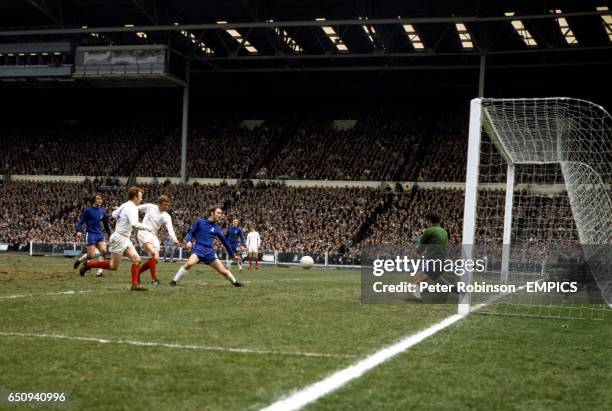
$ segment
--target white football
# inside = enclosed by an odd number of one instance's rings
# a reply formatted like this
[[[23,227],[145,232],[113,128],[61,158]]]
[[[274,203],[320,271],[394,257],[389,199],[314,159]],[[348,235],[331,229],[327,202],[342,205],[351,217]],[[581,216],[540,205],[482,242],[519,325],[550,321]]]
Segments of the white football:
[[[300,264],[302,268],[307,269],[312,268],[310,267],[314,266],[314,261],[312,257],[308,256],[303,256],[300,260]]]

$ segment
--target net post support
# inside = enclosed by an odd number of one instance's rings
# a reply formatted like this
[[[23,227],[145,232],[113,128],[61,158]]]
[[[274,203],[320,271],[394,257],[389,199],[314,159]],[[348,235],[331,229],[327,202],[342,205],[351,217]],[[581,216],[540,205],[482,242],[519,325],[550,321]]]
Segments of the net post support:
[[[507,167],[507,176],[505,197],[504,220],[502,248],[501,279],[502,284],[508,284],[508,277],[511,246],[512,213],[513,202],[514,182],[515,168],[514,164],[509,163]]]

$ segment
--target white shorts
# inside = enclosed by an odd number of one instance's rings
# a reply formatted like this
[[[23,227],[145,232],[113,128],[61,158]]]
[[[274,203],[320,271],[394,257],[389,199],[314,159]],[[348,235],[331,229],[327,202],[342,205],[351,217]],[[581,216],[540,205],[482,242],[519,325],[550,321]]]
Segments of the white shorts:
[[[248,253],[256,253],[257,255],[258,251],[258,248],[256,247],[249,247],[248,249]]]
[[[160,243],[158,237],[153,234],[150,232],[141,230],[139,231],[138,232],[137,237],[140,247],[143,248],[146,243],[150,243],[152,245],[153,251],[158,252],[160,251]]]
[[[129,238],[117,233],[113,233],[110,237],[109,242],[109,249],[111,253],[115,253],[123,255],[123,254],[128,247],[133,246],[133,244]]]

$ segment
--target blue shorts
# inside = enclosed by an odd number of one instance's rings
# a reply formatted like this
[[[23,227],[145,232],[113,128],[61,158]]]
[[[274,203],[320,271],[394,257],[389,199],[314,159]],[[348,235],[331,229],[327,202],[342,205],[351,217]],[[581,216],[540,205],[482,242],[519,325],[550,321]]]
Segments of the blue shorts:
[[[87,232],[86,235],[86,242],[87,246],[93,246],[101,242],[106,242],[104,234],[98,233],[91,233]]]
[[[230,244],[230,248],[235,255],[239,254],[238,253],[238,252],[240,245],[237,244],[233,245],[235,244]]]
[[[215,252],[211,249],[201,248],[194,248],[193,253],[196,254],[200,261],[200,262],[204,263],[208,265],[214,261],[218,259],[218,257]]]

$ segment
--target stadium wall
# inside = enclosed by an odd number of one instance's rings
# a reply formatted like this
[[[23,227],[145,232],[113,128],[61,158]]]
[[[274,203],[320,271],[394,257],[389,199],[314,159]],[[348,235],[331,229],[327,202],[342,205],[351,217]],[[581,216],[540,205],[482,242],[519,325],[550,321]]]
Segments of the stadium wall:
[[[391,181],[361,181],[339,180],[292,180],[260,179],[248,179],[256,185],[260,183],[273,184],[280,184],[290,187],[319,188],[375,188],[384,189],[388,188],[395,190],[398,183],[402,186],[403,191],[409,191],[416,185],[422,189],[455,189],[464,190],[466,184],[462,182],[420,182],[403,181],[397,182]],[[58,182],[82,182],[86,180],[96,178],[91,176],[34,175],[12,175],[10,180],[17,181]],[[544,194],[555,194],[565,191],[565,184],[539,185],[518,184],[515,189]],[[235,185],[241,180],[235,179],[205,178],[194,178],[188,180],[188,184],[213,185],[225,184]],[[172,184],[181,184],[181,179],[177,177],[134,177],[137,184],[147,184],[162,183],[168,181]],[[478,188],[490,190],[505,190],[505,183],[494,183],[490,184],[483,184]],[[116,177],[120,184],[127,184],[129,177]]]

